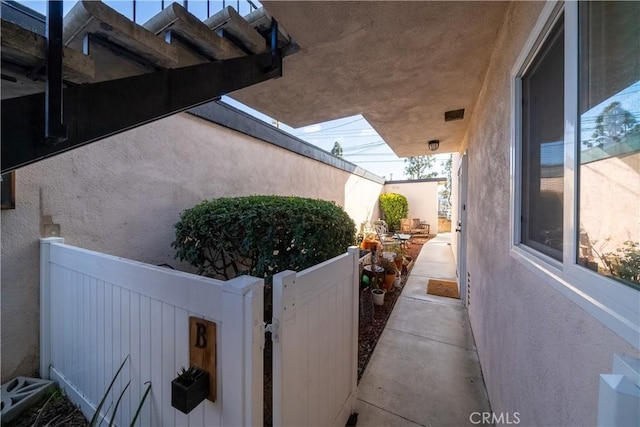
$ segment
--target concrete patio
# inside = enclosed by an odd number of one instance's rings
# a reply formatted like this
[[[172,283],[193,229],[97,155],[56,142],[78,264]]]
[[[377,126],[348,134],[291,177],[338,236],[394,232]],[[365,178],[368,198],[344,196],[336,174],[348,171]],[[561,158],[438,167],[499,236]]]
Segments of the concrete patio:
[[[490,412],[490,406],[466,309],[460,300],[426,294],[426,288],[429,278],[436,278],[455,281],[455,265],[450,244],[451,235],[447,233],[439,235],[424,245],[409,278],[382,334],[358,388],[358,426],[451,426],[474,425],[469,418],[473,412]],[[477,421],[481,418],[477,414],[472,420]]]

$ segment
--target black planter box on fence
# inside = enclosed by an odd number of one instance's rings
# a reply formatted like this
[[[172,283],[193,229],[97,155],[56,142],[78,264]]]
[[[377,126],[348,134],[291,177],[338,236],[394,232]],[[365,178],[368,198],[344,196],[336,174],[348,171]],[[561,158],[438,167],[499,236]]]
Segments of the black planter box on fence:
[[[172,381],[171,403],[173,407],[186,414],[190,412],[204,400],[208,396],[209,390],[209,373],[197,368],[189,368],[190,375],[188,377],[183,374],[180,375]]]

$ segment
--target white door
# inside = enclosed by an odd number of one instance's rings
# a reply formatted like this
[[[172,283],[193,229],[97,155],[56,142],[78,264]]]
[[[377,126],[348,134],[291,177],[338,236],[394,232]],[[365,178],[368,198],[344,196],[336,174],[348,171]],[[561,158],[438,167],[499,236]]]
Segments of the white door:
[[[458,241],[457,248],[457,269],[459,293],[464,305],[467,306],[469,302],[467,283],[466,247],[467,237],[467,177],[468,159],[465,151],[461,159],[458,170],[458,222],[456,226],[456,233]]]

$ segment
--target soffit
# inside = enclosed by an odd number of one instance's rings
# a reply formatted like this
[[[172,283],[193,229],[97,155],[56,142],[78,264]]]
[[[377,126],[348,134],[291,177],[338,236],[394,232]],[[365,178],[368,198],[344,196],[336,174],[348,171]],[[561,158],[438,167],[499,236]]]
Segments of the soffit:
[[[427,154],[426,141],[433,139],[441,140],[439,152],[450,152],[459,150],[486,72],[495,40],[507,6],[507,2],[386,2],[262,1],[267,10],[283,25],[300,47],[300,52],[284,58],[283,77],[234,92],[232,97],[293,127],[299,127],[361,113],[399,157]],[[464,120],[444,122],[444,111],[465,108]]]

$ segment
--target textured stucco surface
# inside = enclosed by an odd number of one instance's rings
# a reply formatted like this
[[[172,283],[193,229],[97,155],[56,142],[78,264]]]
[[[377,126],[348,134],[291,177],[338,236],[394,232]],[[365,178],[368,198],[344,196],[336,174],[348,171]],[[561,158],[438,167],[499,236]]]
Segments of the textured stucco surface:
[[[300,47],[300,51],[283,59],[283,77],[237,91],[231,96],[293,127],[298,127],[361,113],[400,157],[422,155],[427,141],[433,139],[441,140],[439,153],[457,151],[468,125],[495,40],[507,3],[499,1],[478,2],[408,1],[262,1],[263,5],[288,32]],[[464,120],[444,122],[444,112],[466,108]]]
[[[294,195],[331,200],[344,207],[358,225],[368,212],[377,215],[377,201],[382,185],[184,113],[156,122],[18,170],[16,182],[17,209],[1,211],[2,264],[1,268],[2,288],[2,383],[16,375],[35,375],[37,370],[39,322],[39,240],[42,216],[50,215],[53,222],[60,225],[62,235],[69,244],[154,264],[167,263],[186,271],[191,271],[188,265],[177,262],[170,244],[174,238],[173,226],[179,218],[179,213],[206,198],[260,194]]]
[[[387,183],[384,187],[384,192],[389,193],[397,193],[405,196],[407,199],[409,210],[407,218],[418,218],[422,221],[426,221],[430,226],[430,233],[434,234],[438,232],[438,182],[433,182],[399,183]]]
[[[510,72],[544,4],[531,2],[513,2],[508,10],[464,145],[469,155],[468,203],[468,270],[471,276],[471,303],[469,313],[493,412],[520,412],[521,425],[560,426],[596,425],[598,374],[610,372],[613,353],[639,354],[634,348],[552,287],[535,276],[509,254],[510,200],[509,178],[510,168]]]

